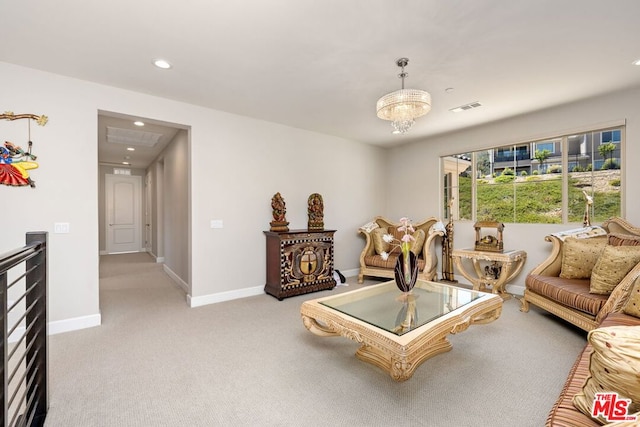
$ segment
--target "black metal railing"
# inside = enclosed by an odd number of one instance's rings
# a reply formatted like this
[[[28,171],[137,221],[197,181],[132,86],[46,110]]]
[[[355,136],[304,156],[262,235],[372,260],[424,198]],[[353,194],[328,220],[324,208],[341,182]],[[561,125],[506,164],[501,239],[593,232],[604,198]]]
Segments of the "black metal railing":
[[[531,160],[531,156],[530,152],[526,151],[517,151],[514,156],[513,152],[502,154],[495,154],[494,159],[494,163],[509,162],[527,160]]]
[[[3,324],[1,341],[3,356],[2,374],[3,380],[2,399],[3,403],[2,426],[43,426],[48,408],[48,356],[47,321],[47,232],[31,232],[26,234],[26,246],[9,252],[0,256],[0,304],[2,308],[2,320]]]

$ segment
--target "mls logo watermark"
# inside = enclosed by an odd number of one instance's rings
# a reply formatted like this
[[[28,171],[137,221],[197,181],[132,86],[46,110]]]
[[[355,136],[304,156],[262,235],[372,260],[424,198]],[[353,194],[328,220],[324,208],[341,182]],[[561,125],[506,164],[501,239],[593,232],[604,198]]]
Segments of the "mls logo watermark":
[[[619,398],[618,393],[612,392],[608,393],[596,393],[592,407],[592,416],[595,418],[602,416],[607,422],[624,421],[634,421],[638,419],[638,417],[634,415],[628,415],[628,408],[632,401],[629,399]]]

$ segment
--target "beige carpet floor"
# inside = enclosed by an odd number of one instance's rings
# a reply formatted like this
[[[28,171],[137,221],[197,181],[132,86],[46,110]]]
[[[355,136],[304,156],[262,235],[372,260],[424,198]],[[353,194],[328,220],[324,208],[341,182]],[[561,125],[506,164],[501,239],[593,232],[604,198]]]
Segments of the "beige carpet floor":
[[[355,278],[349,278],[348,286],[278,301],[267,294],[196,308],[188,308],[182,291],[147,254],[101,256],[100,273],[100,302],[103,324],[98,327],[50,336],[50,408],[46,423],[48,427],[99,426],[509,426],[541,426],[562,387],[568,372],[585,341],[584,333],[534,308],[528,313],[520,313],[517,300],[505,301],[502,317],[491,324],[474,326],[450,339],[454,349],[424,362],[409,381],[397,384],[385,372],[354,357],[358,344],[342,337],[324,338],[309,334],[300,321],[299,308],[304,300],[356,289]]]

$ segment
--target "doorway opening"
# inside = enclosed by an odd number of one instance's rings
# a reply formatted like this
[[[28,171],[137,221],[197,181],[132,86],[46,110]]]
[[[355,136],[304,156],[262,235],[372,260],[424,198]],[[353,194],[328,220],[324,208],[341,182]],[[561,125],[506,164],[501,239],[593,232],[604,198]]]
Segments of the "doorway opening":
[[[162,268],[186,293],[190,293],[191,272],[190,221],[191,204],[190,127],[136,116],[98,110],[99,230],[100,272],[102,277],[103,257],[111,257],[109,264],[127,257],[118,257],[117,254],[145,252],[152,263],[162,264]]]

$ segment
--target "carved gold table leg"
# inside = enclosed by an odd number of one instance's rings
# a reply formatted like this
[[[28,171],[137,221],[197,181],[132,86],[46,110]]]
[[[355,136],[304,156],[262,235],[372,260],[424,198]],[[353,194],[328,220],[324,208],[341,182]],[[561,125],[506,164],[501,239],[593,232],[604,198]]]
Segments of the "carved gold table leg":
[[[393,354],[381,350],[371,345],[364,344],[356,351],[356,357],[363,361],[374,365],[389,373],[394,380],[400,382],[408,380],[413,374],[419,365],[426,360],[439,354],[450,351],[452,346],[445,336],[443,336],[426,345],[421,351],[415,352],[412,356]]]
[[[339,332],[327,325],[320,323],[315,319],[304,315],[302,315],[302,320],[305,328],[314,334],[318,336],[339,336],[340,334]]]

